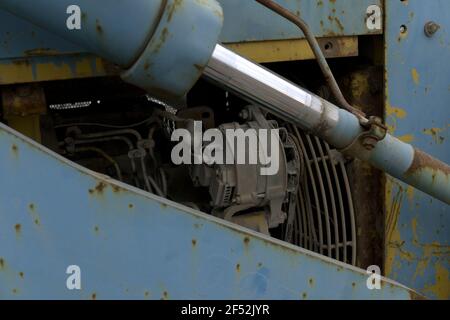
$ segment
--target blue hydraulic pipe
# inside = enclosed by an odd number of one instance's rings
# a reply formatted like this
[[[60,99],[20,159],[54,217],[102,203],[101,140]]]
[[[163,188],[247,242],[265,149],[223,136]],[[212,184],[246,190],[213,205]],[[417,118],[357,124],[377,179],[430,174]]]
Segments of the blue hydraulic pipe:
[[[335,147],[341,150],[346,154],[366,161],[389,174],[450,205],[450,167],[408,144],[403,142],[388,134],[380,141],[370,148],[364,145],[363,139],[368,130],[355,115],[338,107],[279,76],[259,65],[252,62],[217,44],[204,75],[211,80],[239,94],[250,102],[259,104],[278,116],[294,123],[300,127],[321,137]]]

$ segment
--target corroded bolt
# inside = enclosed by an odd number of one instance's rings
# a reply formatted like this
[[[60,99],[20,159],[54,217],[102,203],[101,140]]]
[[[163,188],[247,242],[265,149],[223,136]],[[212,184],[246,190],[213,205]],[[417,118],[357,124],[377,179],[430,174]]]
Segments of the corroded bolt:
[[[373,150],[376,146],[378,142],[378,140],[374,137],[368,136],[363,139],[362,144],[365,149],[369,151]]]
[[[440,29],[440,25],[432,21],[425,23],[425,25],[424,30],[427,37],[431,37]]]
[[[248,110],[245,109],[243,110],[239,113],[239,117],[243,120],[247,120],[248,119],[250,115],[248,111]]]

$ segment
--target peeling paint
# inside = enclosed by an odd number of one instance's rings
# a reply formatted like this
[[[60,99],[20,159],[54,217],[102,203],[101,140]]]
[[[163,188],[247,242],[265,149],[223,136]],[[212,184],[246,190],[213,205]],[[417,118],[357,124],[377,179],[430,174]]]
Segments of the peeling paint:
[[[420,76],[417,70],[418,69],[413,68],[411,71],[411,75],[413,80],[416,85],[419,85],[420,83]]]
[[[427,293],[432,293],[436,295],[439,299],[446,300],[450,299],[450,282],[449,273],[448,269],[443,266],[438,262],[435,267],[436,271],[435,279],[435,283],[427,285],[424,290]]]

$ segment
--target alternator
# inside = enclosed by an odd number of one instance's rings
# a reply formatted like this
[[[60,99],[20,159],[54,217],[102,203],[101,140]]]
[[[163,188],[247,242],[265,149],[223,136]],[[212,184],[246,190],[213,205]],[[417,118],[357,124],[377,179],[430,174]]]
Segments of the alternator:
[[[211,198],[212,213],[219,217],[242,224],[249,228],[253,225],[243,222],[248,214],[249,219],[253,219],[257,213],[265,217],[266,230],[277,227],[286,220],[287,213],[283,211],[283,205],[297,190],[299,178],[299,151],[284,128],[278,128],[277,121],[268,121],[257,107],[249,107],[241,113],[245,119],[245,124],[233,123],[224,124],[218,127],[224,137],[227,137],[227,131],[231,130],[245,132],[252,129],[259,133],[262,129],[269,133],[272,129],[277,131],[277,141],[271,141],[270,134],[263,136],[257,134],[257,144],[248,143],[245,149],[245,159],[249,159],[251,155],[260,155],[260,148],[270,150],[269,143],[276,143],[278,148],[278,170],[274,174],[262,175],[261,171],[268,163],[246,164],[238,164],[236,151],[234,154],[234,164],[193,165],[191,169],[191,177],[197,186],[209,187],[209,191]],[[226,151],[235,146],[229,139],[225,138],[224,147]],[[257,231],[262,231],[260,227]]]

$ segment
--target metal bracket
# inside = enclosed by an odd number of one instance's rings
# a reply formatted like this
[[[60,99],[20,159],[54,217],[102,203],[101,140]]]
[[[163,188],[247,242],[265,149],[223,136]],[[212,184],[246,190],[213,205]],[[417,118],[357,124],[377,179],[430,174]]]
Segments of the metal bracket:
[[[363,147],[369,151],[374,149],[379,141],[381,141],[386,137],[388,130],[387,126],[383,122],[381,118],[375,116],[371,116],[368,121],[361,125],[367,129],[367,131],[360,135],[361,142]]]
[[[359,149],[362,147],[368,151],[372,151],[376,147],[377,143],[383,140],[387,136],[388,130],[387,126],[383,122],[381,118],[372,115],[369,119],[360,119],[360,125],[367,130],[357,136],[350,145],[338,151],[346,155],[346,152],[356,147]]]

